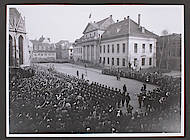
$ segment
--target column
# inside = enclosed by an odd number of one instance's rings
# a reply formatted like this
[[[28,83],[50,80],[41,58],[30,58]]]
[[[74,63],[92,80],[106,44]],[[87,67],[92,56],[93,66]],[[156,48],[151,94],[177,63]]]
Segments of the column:
[[[88,45],[86,45],[85,53],[86,51],[85,56],[85,60],[88,60]]]
[[[89,45],[89,61],[92,61],[91,56],[92,55],[91,52],[91,45]]]
[[[91,61],[94,62],[94,45],[91,45]]]
[[[82,53],[82,59],[85,60],[85,46],[82,47],[82,51],[83,55]]]

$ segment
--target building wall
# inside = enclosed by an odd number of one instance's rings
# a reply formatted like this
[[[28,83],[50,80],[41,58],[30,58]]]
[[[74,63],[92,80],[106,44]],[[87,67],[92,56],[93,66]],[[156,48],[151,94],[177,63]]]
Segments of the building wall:
[[[82,47],[79,45],[75,45],[73,48],[73,57],[74,61],[82,60]]]
[[[118,38],[107,40],[101,41],[101,46],[100,44],[101,52],[100,50],[99,48],[100,55],[99,62],[105,66],[109,66],[120,67],[126,67],[128,64],[128,38],[126,37],[122,37],[124,38]],[[125,44],[125,52],[123,52],[123,44]],[[119,43],[119,52],[117,52],[117,46]],[[119,58],[119,66],[117,63],[117,58]],[[114,58],[114,64],[112,64],[112,58]],[[123,59],[125,59],[125,61],[124,66],[123,65]],[[112,47],[114,47],[114,52],[112,52]],[[108,44],[109,46],[109,54],[108,51]],[[105,53],[104,50],[104,45],[105,47]],[[108,57],[109,59],[109,65],[108,62]],[[104,60],[105,57],[105,62],[103,62]],[[101,58],[101,63],[100,61]]]
[[[156,67],[156,39],[150,38],[131,37],[129,37],[129,54],[128,59],[129,57],[129,62],[131,63],[133,68],[135,68],[136,67],[137,69],[142,68]],[[134,44],[137,44],[137,53],[135,53],[134,46]],[[143,66],[142,63],[142,58],[145,58],[145,63]],[[152,59],[151,65],[149,65],[149,58],[153,58]],[[137,66],[135,66],[134,61],[135,57],[137,59],[136,64]],[[150,52],[150,44],[152,44],[152,52]],[[143,44],[145,44],[145,49],[143,53],[143,50]]]
[[[41,43],[39,44],[33,44],[33,48],[32,59],[33,62],[45,61],[52,60],[56,60],[56,49],[54,44]]]
[[[158,41],[157,54],[156,53],[157,61],[157,67],[163,69],[176,70],[180,70],[181,68],[181,38],[179,34],[170,34],[172,35],[165,36],[160,37]],[[162,51],[163,49],[163,53],[162,55]]]
[[[13,61],[14,61],[13,63],[15,63],[15,49],[14,51],[15,44],[16,42],[16,58],[17,64],[18,66],[25,65],[30,65],[30,61],[29,46],[29,41],[26,35],[27,34],[21,33],[14,33],[16,32],[9,31],[9,36],[11,36],[12,40],[12,49],[13,55],[12,53],[13,57]],[[23,64],[19,64],[19,39],[20,35],[23,39]],[[9,47],[11,47],[10,45]]]
[[[9,8],[9,44],[8,48],[9,55],[8,60],[9,58],[9,66],[18,67],[28,65],[30,65],[29,45],[29,41],[26,33],[25,22],[25,20],[16,8]],[[20,44],[20,51],[19,48],[19,38],[22,40]],[[16,45],[16,49],[15,51],[15,47]]]
[[[101,41],[101,51],[99,61],[101,58],[101,62],[99,62],[105,66],[124,67],[128,67],[130,62],[133,68],[135,68],[139,69],[140,67],[143,68],[155,67],[156,65],[156,39],[150,38],[128,37],[120,37],[122,38],[118,38]],[[135,42],[137,45],[137,53],[134,52],[134,46]],[[142,58],[145,58],[145,62],[144,66],[142,66]],[[145,51],[143,52],[142,48],[142,44],[145,44]],[[152,53],[150,53],[150,50],[149,45],[152,44]],[[150,66],[149,64],[149,58],[152,58],[152,62]],[[112,45],[114,45],[114,53],[112,53]],[[125,44],[125,51],[123,51],[123,44]],[[114,66],[112,63],[112,58],[114,58]],[[119,52],[117,51],[117,47],[119,44]],[[108,51],[108,44],[110,49],[109,50],[109,54]],[[136,65],[134,61],[134,60],[136,57]],[[119,66],[118,64],[118,60],[116,59],[119,59]],[[105,54],[104,51],[104,45],[105,47]],[[109,65],[108,62],[108,57],[109,59]],[[104,61],[105,58],[105,63]]]

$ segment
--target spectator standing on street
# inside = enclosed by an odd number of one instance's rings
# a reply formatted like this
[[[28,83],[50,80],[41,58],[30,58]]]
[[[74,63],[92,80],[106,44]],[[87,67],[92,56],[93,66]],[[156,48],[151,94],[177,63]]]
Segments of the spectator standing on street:
[[[121,101],[122,99],[122,107],[124,107],[125,99],[125,92],[123,92],[121,96],[122,97]]]
[[[123,88],[123,92],[126,93],[127,92],[127,88],[125,84],[124,84]]]
[[[129,93],[128,92],[125,96],[126,104],[127,109],[128,108],[130,100],[131,100]]]
[[[143,88],[145,92],[146,90],[146,84],[143,84]]]
[[[79,71],[77,69],[77,77],[79,77]]]
[[[82,74],[82,79],[84,79],[84,74]]]
[[[143,107],[142,106],[143,96],[141,92],[138,96],[137,94],[139,104],[139,108]]]

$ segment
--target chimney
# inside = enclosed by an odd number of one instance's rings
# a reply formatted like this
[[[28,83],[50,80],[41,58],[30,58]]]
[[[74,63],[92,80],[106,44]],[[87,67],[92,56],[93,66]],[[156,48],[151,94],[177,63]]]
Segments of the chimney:
[[[145,34],[145,28],[143,26],[141,30],[143,34],[144,32]]]
[[[110,18],[112,18],[112,15],[110,15]]]
[[[131,17],[127,16],[128,19]]]
[[[119,22],[119,20],[116,21]]]
[[[140,16],[142,15],[138,14],[138,25],[140,28]]]

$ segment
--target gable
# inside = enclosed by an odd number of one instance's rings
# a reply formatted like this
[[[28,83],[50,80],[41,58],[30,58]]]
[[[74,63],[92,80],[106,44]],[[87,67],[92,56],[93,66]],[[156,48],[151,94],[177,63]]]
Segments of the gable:
[[[15,30],[16,27],[17,31],[24,32],[25,34],[26,31],[25,26],[25,22],[22,17],[20,13],[18,12],[16,8],[10,8],[9,19],[9,29],[11,30]]]
[[[93,25],[90,23],[89,22],[85,29],[83,33],[84,34],[92,31],[97,30],[97,27],[94,27],[97,25]]]

